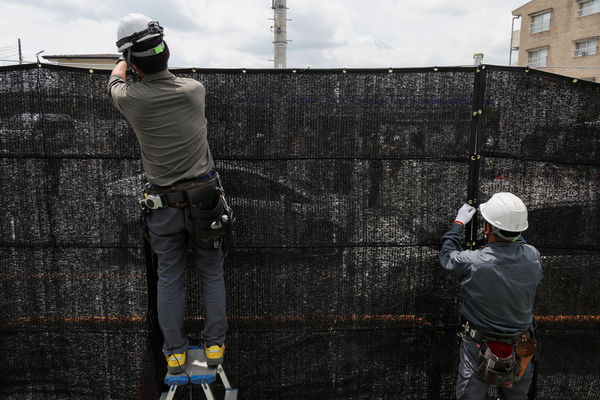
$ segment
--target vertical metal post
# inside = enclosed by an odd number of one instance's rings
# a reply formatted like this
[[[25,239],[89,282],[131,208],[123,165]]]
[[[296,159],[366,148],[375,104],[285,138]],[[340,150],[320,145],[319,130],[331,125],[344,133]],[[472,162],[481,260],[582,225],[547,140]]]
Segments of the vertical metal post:
[[[485,64],[476,68],[474,80],[474,88],[472,110],[472,116],[471,133],[469,153],[469,174],[467,200],[468,204],[477,207],[479,200],[479,175],[481,163],[481,158],[479,151],[481,138],[480,137],[481,123],[483,111],[486,86],[486,75]],[[472,250],[476,244],[477,240],[477,214],[475,214],[472,219],[465,227],[465,237],[468,247]]]
[[[286,0],[272,0],[272,7],[274,11],[274,24],[273,28],[274,34],[274,69],[281,69],[286,68],[286,48],[287,44],[286,33]]]
[[[21,40],[22,39],[18,38],[18,48],[19,60],[19,64],[22,64],[23,60],[22,55]]]

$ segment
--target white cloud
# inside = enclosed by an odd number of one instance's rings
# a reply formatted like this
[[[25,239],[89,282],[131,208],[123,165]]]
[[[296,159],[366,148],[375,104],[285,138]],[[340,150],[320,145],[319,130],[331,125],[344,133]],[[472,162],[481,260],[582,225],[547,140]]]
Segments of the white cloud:
[[[370,2],[323,2],[327,6],[321,7],[312,1],[302,1],[298,8],[288,1],[289,15],[294,19],[289,25],[290,37],[295,40],[288,47],[288,65],[299,66],[309,64],[315,67],[362,67],[457,65],[467,65],[473,62],[472,57],[475,52],[483,52],[487,63],[503,64],[507,62],[510,34],[511,10],[521,5],[523,1],[496,2],[491,0],[468,0],[461,2],[446,0],[416,2],[412,1],[375,0]],[[363,46],[365,40],[374,43],[384,43],[383,46],[371,46],[377,50]],[[327,46],[319,46],[320,39]],[[304,51],[313,47],[313,52]],[[332,41],[332,36],[338,40]]]
[[[196,23],[197,30],[180,33],[171,28],[165,27],[167,33],[171,32],[168,37],[173,56],[171,64],[175,66],[220,67],[261,67],[266,68],[270,65],[267,61],[271,45],[269,40],[268,19],[271,13],[270,7],[266,6],[267,1],[261,8],[254,2],[238,0],[207,2],[194,2],[179,0],[178,3],[181,11]]]
[[[459,2],[448,0],[433,0],[417,2],[405,0],[352,1],[348,0],[288,0],[288,40],[288,67],[336,68],[341,67],[413,67],[440,65],[471,65],[473,53],[484,52],[486,63],[507,64],[508,56],[512,11],[527,1],[466,0]],[[106,0],[97,4],[81,0],[0,0],[0,32],[3,38],[2,44],[22,38],[24,57],[33,62],[35,52],[44,49],[46,54],[91,53],[114,53],[118,20],[128,12],[141,12],[159,20],[165,28],[166,38],[172,51],[171,66],[271,68],[273,34],[269,29],[273,13],[270,0],[176,0],[168,1],[148,0],[143,3],[131,0]]]

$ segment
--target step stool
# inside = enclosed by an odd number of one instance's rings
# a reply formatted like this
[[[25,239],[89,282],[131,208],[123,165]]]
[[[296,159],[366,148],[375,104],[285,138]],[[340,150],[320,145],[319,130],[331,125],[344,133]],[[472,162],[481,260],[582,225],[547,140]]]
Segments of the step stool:
[[[189,346],[187,350],[187,363],[184,373],[178,374],[173,374],[167,373],[164,379],[164,383],[169,387],[169,391],[161,395],[160,400],[173,400],[177,387],[188,384],[197,385],[201,385],[207,400],[215,400],[209,385],[215,381],[218,374],[225,388],[225,395],[224,400],[236,400],[238,390],[231,387],[222,365],[215,367],[208,367],[205,354],[203,347],[193,346]]]

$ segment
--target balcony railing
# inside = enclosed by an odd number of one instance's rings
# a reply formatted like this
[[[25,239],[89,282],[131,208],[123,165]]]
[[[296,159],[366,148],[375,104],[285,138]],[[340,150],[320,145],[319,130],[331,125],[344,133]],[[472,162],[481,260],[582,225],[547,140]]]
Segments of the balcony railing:
[[[596,54],[596,50],[595,48],[591,49],[589,48],[585,48],[587,49],[576,49],[574,52],[574,56],[576,57],[580,57],[588,55],[592,55]]]
[[[589,15],[600,12],[600,3],[598,4],[594,4],[594,5],[590,7],[586,7],[578,9],[577,12],[578,17],[581,17]]]

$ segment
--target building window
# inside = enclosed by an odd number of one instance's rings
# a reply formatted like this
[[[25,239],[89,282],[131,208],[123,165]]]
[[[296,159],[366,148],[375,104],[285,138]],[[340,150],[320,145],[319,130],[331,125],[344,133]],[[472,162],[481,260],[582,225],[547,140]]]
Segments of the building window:
[[[580,3],[580,7],[577,11],[579,17],[581,17],[600,12],[600,0],[588,0],[590,1],[585,1]]]
[[[551,12],[546,12],[532,16],[532,21],[530,25],[530,33],[536,33],[549,30],[550,28]]]
[[[546,65],[547,53],[547,46],[546,48],[542,48],[529,51],[528,64],[531,68],[545,67]]]
[[[576,48],[575,49],[575,57],[578,57],[596,54],[597,50],[597,39],[588,39],[580,41],[575,43]]]

